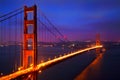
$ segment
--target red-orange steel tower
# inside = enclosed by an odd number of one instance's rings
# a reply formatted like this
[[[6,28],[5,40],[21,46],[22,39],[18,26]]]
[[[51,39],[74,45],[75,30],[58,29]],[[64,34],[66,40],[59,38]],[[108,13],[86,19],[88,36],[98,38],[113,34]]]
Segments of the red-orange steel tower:
[[[96,37],[96,45],[100,46],[99,45],[101,44],[100,39],[100,34],[97,34]]]
[[[30,66],[31,64],[34,68],[37,64],[37,8],[35,4],[34,6],[30,7],[24,6],[24,34],[23,49],[23,62],[22,60],[23,64],[23,67],[24,69]],[[32,29],[31,32],[28,30]],[[30,15],[28,14],[32,14],[32,16]],[[33,17],[32,18],[32,19],[29,18]]]
[[[97,46],[101,45],[100,36],[100,34],[97,34],[96,37],[96,46]],[[96,53],[99,54],[100,52],[100,48],[98,48],[97,50],[96,48]]]

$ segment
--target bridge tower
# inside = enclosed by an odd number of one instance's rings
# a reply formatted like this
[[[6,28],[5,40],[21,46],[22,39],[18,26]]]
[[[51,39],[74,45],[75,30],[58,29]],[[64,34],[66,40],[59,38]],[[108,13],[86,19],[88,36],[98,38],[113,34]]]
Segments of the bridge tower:
[[[101,45],[100,36],[100,34],[96,34],[96,46],[97,46]],[[99,54],[100,52],[100,48],[97,48],[96,50],[96,54]]]
[[[23,41],[24,39],[23,44],[23,58],[22,62],[23,66],[24,69],[29,67],[31,64],[34,68],[37,64],[37,6],[35,5],[31,7],[24,6],[24,37]],[[33,14],[31,15],[33,16],[30,15],[28,14]],[[32,19],[30,18],[32,17]]]
[[[23,55],[22,59],[23,58],[22,60],[23,64],[22,62],[23,66],[23,69],[25,69],[31,66],[36,67],[37,63],[37,6],[35,5],[31,7],[24,6],[24,37],[23,41],[24,39],[23,44],[23,53],[22,57]],[[29,77],[22,79],[25,80],[28,78],[31,80],[37,80],[37,73],[35,72],[32,73],[27,76]]]
[[[100,39],[100,34],[97,34],[96,37],[96,45],[99,46],[101,44]]]

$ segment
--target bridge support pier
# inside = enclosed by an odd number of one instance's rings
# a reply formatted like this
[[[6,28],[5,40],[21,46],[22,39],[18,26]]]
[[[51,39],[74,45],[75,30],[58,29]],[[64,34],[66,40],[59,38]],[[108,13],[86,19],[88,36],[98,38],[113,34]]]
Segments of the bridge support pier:
[[[37,72],[34,72],[30,74],[26,77],[28,78],[24,78],[24,80],[37,80]]]

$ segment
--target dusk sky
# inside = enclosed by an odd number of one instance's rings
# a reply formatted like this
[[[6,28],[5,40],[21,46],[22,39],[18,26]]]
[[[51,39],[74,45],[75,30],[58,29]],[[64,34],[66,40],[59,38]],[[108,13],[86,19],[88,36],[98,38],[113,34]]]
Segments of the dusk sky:
[[[41,10],[61,32],[67,36],[69,40],[82,40],[95,39],[95,35],[96,33],[100,33],[102,38],[102,40],[120,40],[120,0],[35,0]],[[29,3],[29,4],[33,3],[34,0],[0,0],[0,16],[4,14],[14,10],[21,7],[22,6]]]

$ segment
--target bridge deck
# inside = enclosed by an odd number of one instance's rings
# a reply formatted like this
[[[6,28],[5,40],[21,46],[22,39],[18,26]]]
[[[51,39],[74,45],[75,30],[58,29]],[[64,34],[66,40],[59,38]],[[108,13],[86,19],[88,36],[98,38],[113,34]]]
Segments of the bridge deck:
[[[4,80],[15,79],[15,78],[28,73],[40,70],[45,67],[55,63],[63,60],[76,55],[79,54],[80,54],[89,50],[90,50],[103,47],[102,45],[98,46],[94,46],[80,50],[77,51],[70,54],[65,55],[51,60],[47,61],[43,63],[38,64],[35,68],[31,67],[29,67],[29,68],[18,71],[5,76],[2,76],[0,79],[0,80]]]

